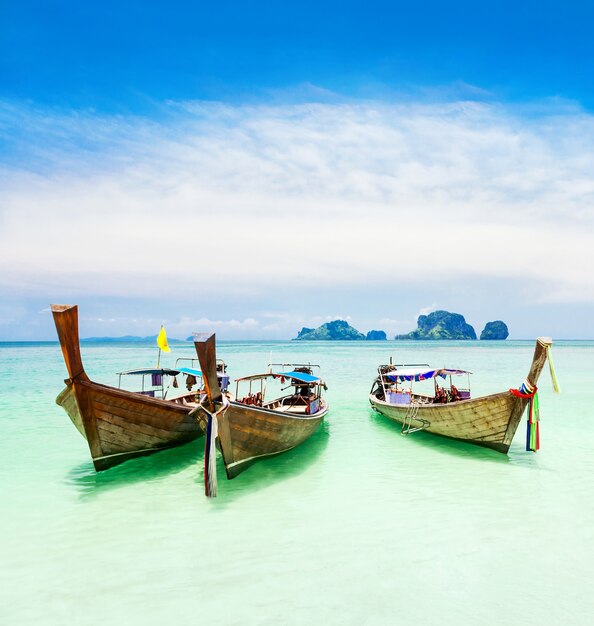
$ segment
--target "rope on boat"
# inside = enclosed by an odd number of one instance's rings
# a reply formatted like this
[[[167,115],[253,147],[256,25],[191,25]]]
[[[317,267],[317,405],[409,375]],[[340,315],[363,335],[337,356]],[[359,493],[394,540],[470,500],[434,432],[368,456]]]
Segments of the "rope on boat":
[[[556,375],[553,362],[552,355],[551,345],[546,345],[546,353],[549,366],[550,374],[553,386],[554,393],[560,393],[560,387]]]
[[[527,378],[519,389],[511,389],[509,390],[514,396],[525,399],[529,399],[529,408],[527,420],[526,445],[526,451],[531,451],[536,452],[540,447],[540,430],[539,425],[540,419],[539,410],[538,389],[536,385],[532,385]]]
[[[532,385],[527,377],[519,389],[511,389],[509,390],[514,396],[529,400],[529,408],[527,420],[526,445],[526,451],[531,451],[536,452],[540,447],[540,413],[539,406],[538,389],[536,385]],[[560,394],[560,389],[553,363],[551,345],[542,343],[545,348],[554,392]]]
[[[206,428],[205,443],[204,468],[204,475],[205,495],[208,497],[216,497],[217,493],[216,449],[216,439],[218,435],[218,417],[226,412],[230,404],[228,399],[224,393],[222,399],[222,406],[218,411],[211,413],[202,403],[208,398],[205,396],[201,399],[199,406],[208,416]]]

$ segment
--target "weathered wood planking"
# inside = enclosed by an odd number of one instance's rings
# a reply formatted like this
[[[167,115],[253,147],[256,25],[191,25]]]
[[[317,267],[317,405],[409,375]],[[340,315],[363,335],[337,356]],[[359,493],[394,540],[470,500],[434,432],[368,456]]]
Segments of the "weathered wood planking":
[[[277,454],[291,449],[299,445],[311,436],[321,424],[327,411],[327,404],[323,400],[321,410],[313,416],[297,417],[267,409],[252,407],[232,402],[228,410],[219,419],[219,429],[220,445],[228,477],[233,478],[247,468],[251,463],[260,458]]]
[[[276,411],[262,407],[251,406],[231,401],[226,411],[218,415],[218,439],[228,478],[233,478],[249,467],[253,462],[261,458],[278,454],[300,445],[316,431],[322,422],[328,410],[327,402],[323,398],[320,403],[320,409],[315,415],[292,415],[284,411]],[[206,339],[195,339],[195,345],[202,372],[207,380],[213,381],[210,393],[220,394],[218,383],[214,384],[216,380],[216,351],[215,334]],[[209,395],[214,411],[222,407],[221,401]]]
[[[84,370],[80,353],[78,333],[78,312],[76,306],[62,305],[52,305],[52,311],[69,377],[66,381],[66,388],[57,396],[56,403],[63,407],[76,427],[87,440],[96,471],[105,470],[129,459],[186,443],[203,435],[204,430],[190,412],[194,404],[184,405],[176,401],[153,398],[93,382],[88,377]]]
[[[445,404],[418,405],[418,411],[412,421],[415,426],[420,425],[422,419],[428,424],[423,431],[491,448],[503,453],[507,453],[525,409],[528,403],[528,399],[518,398],[507,391],[482,397]],[[370,403],[375,410],[386,417],[402,424],[408,419],[409,407],[391,404],[371,393],[369,397]],[[532,385],[536,385],[547,358],[547,347],[553,343],[549,338],[538,338],[536,344],[533,359],[527,379]]]

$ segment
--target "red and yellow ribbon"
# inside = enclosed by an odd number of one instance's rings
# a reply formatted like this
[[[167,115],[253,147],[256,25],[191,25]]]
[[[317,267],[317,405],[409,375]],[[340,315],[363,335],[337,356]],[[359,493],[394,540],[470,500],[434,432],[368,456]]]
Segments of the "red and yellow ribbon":
[[[536,385],[533,385],[526,379],[519,389],[510,389],[509,391],[515,396],[520,398],[529,399],[529,407],[527,423],[526,444],[526,450],[536,452],[540,447],[539,410],[538,389]]]

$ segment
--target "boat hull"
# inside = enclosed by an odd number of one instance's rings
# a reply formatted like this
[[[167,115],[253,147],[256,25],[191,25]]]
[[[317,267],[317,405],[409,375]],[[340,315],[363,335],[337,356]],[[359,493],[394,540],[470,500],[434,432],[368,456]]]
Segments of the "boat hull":
[[[369,396],[370,403],[375,410],[386,417],[403,425],[403,433],[419,430],[497,450],[503,453],[507,453],[529,401],[528,397],[519,397],[508,391],[472,399],[464,400],[443,404],[430,404],[419,403],[412,407],[408,405],[397,405],[386,402],[382,395],[381,387],[377,379],[375,384],[377,388]],[[539,337],[536,342],[532,363],[526,381],[535,389],[552,344],[552,339],[545,337]]]
[[[320,426],[328,409],[324,401],[319,412],[311,416],[293,416],[287,413],[231,402],[226,412],[218,417],[218,439],[228,478],[233,478],[245,470],[254,462],[262,458],[276,455],[296,447],[312,436]]]
[[[446,404],[438,404],[419,406],[415,411],[415,416],[410,422],[410,426],[434,434],[463,441],[507,453],[528,401],[514,396],[509,391],[488,396]],[[409,406],[396,406],[379,399],[372,394],[369,398],[372,407],[379,413],[391,420],[403,424],[407,421]]]
[[[146,397],[130,392],[88,381],[67,381],[67,386],[58,396],[56,401],[66,412],[75,426],[88,442],[94,466],[97,471],[105,470],[133,458],[146,455],[183,444],[198,438],[205,432],[195,417],[190,416],[190,408],[175,402]]]

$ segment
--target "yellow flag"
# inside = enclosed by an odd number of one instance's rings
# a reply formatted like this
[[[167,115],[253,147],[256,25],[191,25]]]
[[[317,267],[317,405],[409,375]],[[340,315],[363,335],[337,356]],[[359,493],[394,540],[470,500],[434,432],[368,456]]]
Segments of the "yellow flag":
[[[160,349],[165,352],[170,352],[170,349],[168,345],[167,338],[164,326],[162,325],[159,333],[157,337],[157,343]]]

